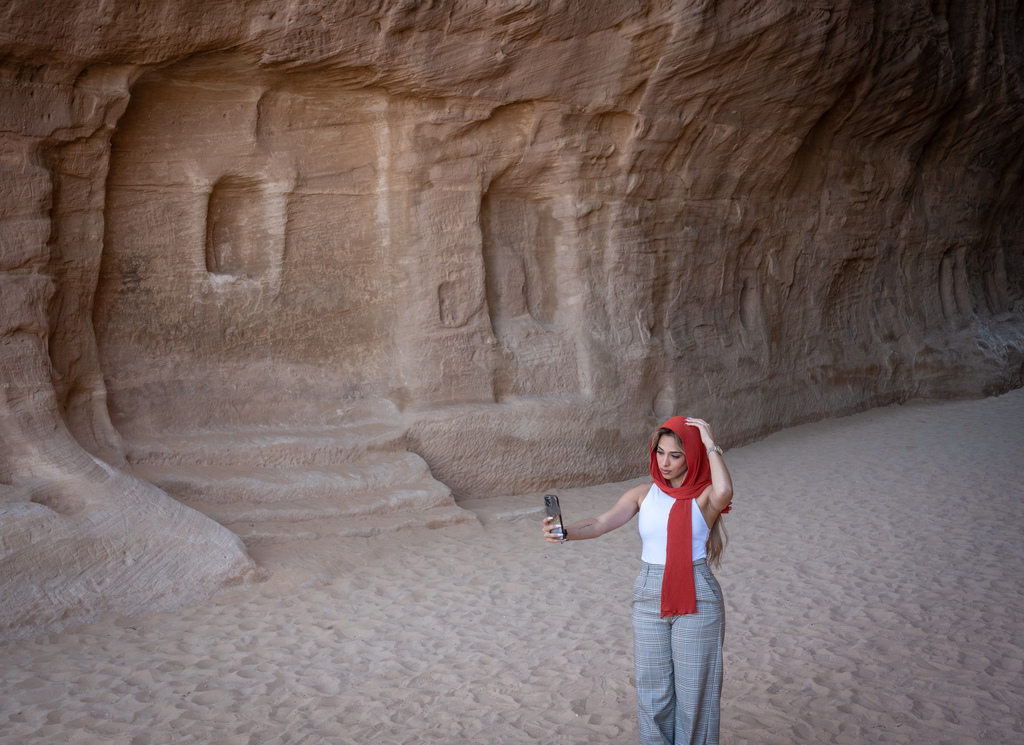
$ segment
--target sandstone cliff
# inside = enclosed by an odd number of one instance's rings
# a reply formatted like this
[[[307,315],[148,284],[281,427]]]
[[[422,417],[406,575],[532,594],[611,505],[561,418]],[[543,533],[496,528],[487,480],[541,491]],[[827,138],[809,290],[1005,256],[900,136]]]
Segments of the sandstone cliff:
[[[165,2],[13,0],[0,13],[0,580],[5,601],[0,620],[9,633],[59,625],[100,611],[163,607],[260,574],[236,536],[181,501],[230,526],[252,546],[274,537],[256,524],[289,524],[278,533],[295,539],[348,529],[379,530],[379,516],[408,511],[435,525],[461,519],[450,494],[505,494],[633,476],[649,426],[669,413],[697,413],[712,421],[724,445],[746,441],[792,423],[921,396],[979,396],[1021,386],[1024,355],[1024,18],[1006,3],[745,1],[611,2]]]

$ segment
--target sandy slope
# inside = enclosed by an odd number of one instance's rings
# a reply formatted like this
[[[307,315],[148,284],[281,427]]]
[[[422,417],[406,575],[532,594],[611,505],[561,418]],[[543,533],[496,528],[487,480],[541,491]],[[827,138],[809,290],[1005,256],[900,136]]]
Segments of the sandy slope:
[[[176,612],[137,619],[109,617],[93,625],[0,646],[0,741],[7,743],[203,743],[631,743],[636,737],[628,599],[640,548],[633,524],[598,541],[550,547],[540,540],[536,496],[469,501],[482,524],[265,549],[255,557],[276,572],[270,583]],[[724,743],[1015,743],[1024,741],[1024,391],[1000,398],[969,402],[912,404],[792,429],[726,455],[736,483],[737,506],[727,520],[731,541],[720,577],[727,598]],[[594,514],[615,500],[629,483],[561,492],[567,520]]]

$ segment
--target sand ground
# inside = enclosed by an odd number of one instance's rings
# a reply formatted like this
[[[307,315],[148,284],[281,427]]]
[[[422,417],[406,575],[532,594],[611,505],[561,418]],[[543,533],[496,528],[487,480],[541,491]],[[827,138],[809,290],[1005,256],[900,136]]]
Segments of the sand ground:
[[[98,623],[0,645],[0,740],[4,743],[239,743],[630,743],[636,741],[629,600],[640,552],[635,522],[599,540],[551,547],[539,538],[539,495],[467,501],[481,524],[263,549],[253,554],[276,573],[265,585],[221,595],[200,606],[135,618],[110,615]],[[1024,390],[997,398],[966,402],[914,403],[799,427],[725,454],[735,482],[736,506],[727,519],[730,542],[719,577],[726,596],[727,618],[723,743],[1021,743],[1024,731]],[[560,491],[567,520],[597,514],[634,482]]]

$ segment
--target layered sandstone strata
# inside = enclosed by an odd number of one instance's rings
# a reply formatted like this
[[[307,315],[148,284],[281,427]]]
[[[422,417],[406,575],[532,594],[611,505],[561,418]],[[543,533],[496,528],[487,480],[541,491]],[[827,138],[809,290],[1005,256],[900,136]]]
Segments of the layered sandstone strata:
[[[317,537],[298,523],[336,529],[407,510],[436,525],[461,519],[450,494],[482,496],[615,479],[636,473],[649,425],[672,412],[696,412],[713,421],[724,444],[746,441],[796,422],[919,396],[977,396],[1020,386],[1024,356],[1024,105],[1019,11],[1000,3],[596,2],[302,3],[36,2],[7,4],[0,34],[0,308],[2,577],[21,602],[2,611],[10,628],[34,628],[96,611],[165,605],[259,575],[234,535],[150,487],[149,481],[226,524],[289,523],[282,536]],[[162,543],[99,548],[112,528],[87,520],[81,505],[121,518],[128,534],[160,532]],[[83,566],[77,586],[46,554],[58,542]],[[187,578],[168,593],[145,594],[156,575]],[[128,556],[154,556],[150,575],[120,566]],[[42,575],[78,594],[32,593]]]

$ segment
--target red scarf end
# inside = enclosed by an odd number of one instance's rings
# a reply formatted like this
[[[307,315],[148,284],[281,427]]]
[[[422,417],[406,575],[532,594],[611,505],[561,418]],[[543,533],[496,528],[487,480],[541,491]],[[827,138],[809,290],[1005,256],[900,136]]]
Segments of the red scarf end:
[[[688,610],[687,609],[677,610],[667,609],[663,607],[661,610],[661,618],[691,614],[697,613],[697,609],[695,608]]]

